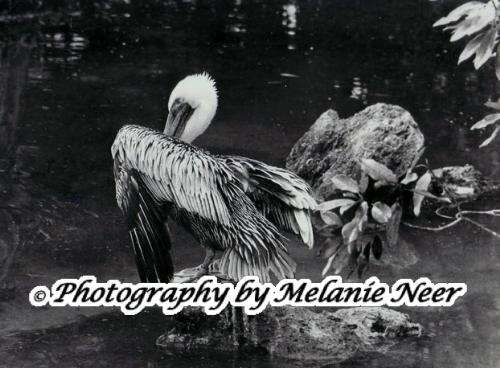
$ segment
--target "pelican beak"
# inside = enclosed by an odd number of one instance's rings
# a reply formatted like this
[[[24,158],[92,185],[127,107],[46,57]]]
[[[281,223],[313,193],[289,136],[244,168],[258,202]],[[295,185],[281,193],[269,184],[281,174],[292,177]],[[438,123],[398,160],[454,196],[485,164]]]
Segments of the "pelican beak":
[[[175,137],[180,138],[184,131],[187,123],[194,111],[190,104],[180,99],[176,99],[170,108],[165,127],[164,134]]]

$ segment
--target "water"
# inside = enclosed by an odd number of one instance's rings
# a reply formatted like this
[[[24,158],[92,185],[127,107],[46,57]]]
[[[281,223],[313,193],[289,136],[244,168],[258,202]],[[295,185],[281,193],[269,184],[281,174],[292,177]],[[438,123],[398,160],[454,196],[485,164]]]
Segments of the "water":
[[[410,111],[426,136],[427,156],[434,167],[470,163],[499,181],[500,177],[498,142],[483,150],[476,149],[485,136],[468,128],[487,112],[481,105],[488,99],[496,97],[497,87],[492,70],[473,71],[471,65],[455,66],[461,45],[449,45],[446,35],[430,27],[435,20],[453,7],[454,1],[434,2],[407,0],[270,2],[212,1],[162,2],[114,2],[96,7],[90,1],[66,10],[65,15],[47,8],[44,16],[27,22],[3,24],[0,31],[4,39],[1,62],[3,84],[8,86],[1,108],[9,111],[7,134],[2,131],[2,173],[15,173],[1,178],[2,217],[2,254],[8,254],[17,243],[18,251],[6,278],[8,289],[0,305],[2,340],[0,355],[5,366],[172,366],[222,366],[241,366],[264,367],[279,364],[266,358],[161,356],[153,346],[155,338],[167,329],[166,318],[152,312],[131,318],[97,310],[35,309],[28,305],[26,294],[33,285],[49,284],[58,278],[94,274],[101,279],[137,280],[128,241],[114,198],[110,145],[118,128],[128,122],[160,128],[166,118],[168,93],[182,76],[204,70],[215,76],[221,96],[216,121],[196,143],[218,153],[237,153],[281,166],[292,145],[325,109],[333,108],[346,117],[377,101],[398,104]],[[372,267],[368,273],[389,282],[402,277],[428,277],[435,281],[462,281],[468,283],[469,293],[452,308],[409,308],[404,310],[427,328],[425,338],[404,341],[387,353],[359,355],[337,367],[500,367],[500,286],[497,279],[500,268],[499,240],[465,223],[439,234],[403,229],[404,246],[395,254],[384,254],[387,265]],[[176,228],[174,262],[179,268],[200,263],[202,252],[190,237]],[[297,245],[292,250],[299,263],[298,276],[318,279],[319,259]],[[490,199],[473,205],[485,209],[500,207],[498,199]],[[499,231],[499,223],[485,218],[484,223]]]

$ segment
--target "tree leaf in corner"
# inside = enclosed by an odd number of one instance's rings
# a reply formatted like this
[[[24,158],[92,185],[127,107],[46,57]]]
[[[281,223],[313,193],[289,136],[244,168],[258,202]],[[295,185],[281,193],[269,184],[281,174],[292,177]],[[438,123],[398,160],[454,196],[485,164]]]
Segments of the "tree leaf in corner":
[[[500,120],[500,113],[493,113],[495,114],[490,114],[486,116],[482,119],[476,123],[470,128],[471,130],[482,129]]]
[[[480,68],[492,55],[494,49],[497,32],[495,27],[491,27],[491,28],[485,35],[482,40],[480,45],[477,50],[473,63],[476,70]]]
[[[482,39],[484,35],[485,34],[481,33],[477,35],[473,38],[473,39],[468,42],[459,57],[458,64],[460,64],[464,61],[468,59],[473,55],[475,54],[481,43]]]
[[[459,21],[463,17],[468,15],[472,11],[484,6],[484,3],[479,1],[471,1],[461,5],[455,9],[450,12],[447,16],[441,18],[434,23],[432,27],[437,27],[442,26]]]
[[[500,131],[500,123],[495,129],[492,134],[491,134],[489,138],[488,138],[484,141],[482,143],[479,147],[480,148],[482,148],[486,146],[492,142],[496,137]]]
[[[487,101],[485,104],[485,106],[496,110],[500,110],[500,102]],[[499,46],[497,49],[497,62],[498,60],[498,49],[499,47],[500,49],[500,44]]]

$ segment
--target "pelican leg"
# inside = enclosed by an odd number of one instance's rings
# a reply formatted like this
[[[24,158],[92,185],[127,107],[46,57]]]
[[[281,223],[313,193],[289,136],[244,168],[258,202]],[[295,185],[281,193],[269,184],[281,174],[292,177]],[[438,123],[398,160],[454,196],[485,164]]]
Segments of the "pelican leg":
[[[178,272],[174,276],[173,282],[191,282],[196,280],[205,275],[212,273],[216,273],[218,270],[218,262],[214,260],[216,254],[214,250],[210,247],[206,247],[206,254],[203,263],[197,267],[185,269]],[[217,265],[213,264],[217,263]]]
[[[205,258],[203,262],[199,267],[208,271],[212,262],[213,262],[216,254],[214,250],[212,248],[208,247],[206,247],[206,253]]]

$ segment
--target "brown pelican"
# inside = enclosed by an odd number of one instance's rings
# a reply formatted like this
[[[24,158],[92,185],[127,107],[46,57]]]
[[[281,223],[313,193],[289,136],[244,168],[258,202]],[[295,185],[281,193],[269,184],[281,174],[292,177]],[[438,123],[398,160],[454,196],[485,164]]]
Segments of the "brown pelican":
[[[284,244],[284,238],[277,229],[297,233],[310,248],[313,244],[313,234],[310,217],[310,212],[315,206],[310,187],[298,176],[286,170],[243,157],[214,155],[190,144],[210,125],[217,108],[218,98],[214,80],[207,73],[187,77],[178,83],[171,93],[168,103],[169,112],[164,133],[136,125],[127,125],[120,129],[112,146],[117,201],[126,218],[140,277],[143,282],[167,282],[173,277],[173,266],[170,254],[170,241],[166,220],[170,216],[190,231],[206,250],[205,260],[197,269],[196,277],[206,273],[214,258],[215,250],[223,252],[218,264],[219,272],[237,281],[248,275],[258,276],[262,282],[269,281],[271,272],[279,279],[294,277],[295,265]]]

